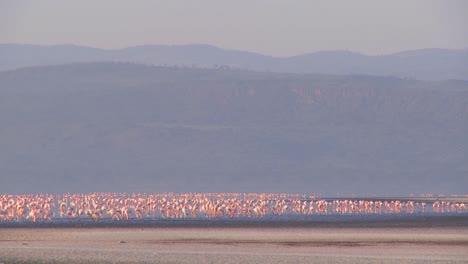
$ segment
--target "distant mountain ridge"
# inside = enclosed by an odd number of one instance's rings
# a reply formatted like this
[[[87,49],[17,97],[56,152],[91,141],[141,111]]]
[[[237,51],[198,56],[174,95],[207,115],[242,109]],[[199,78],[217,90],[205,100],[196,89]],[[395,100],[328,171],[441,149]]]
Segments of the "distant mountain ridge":
[[[451,79],[468,80],[468,49],[453,50],[449,49],[427,49],[404,51],[387,55],[371,56],[345,51],[324,51],[288,57],[273,57],[251,52],[235,50],[228,50],[209,45],[182,45],[178,46],[160,45],[152,45],[138,46],[121,49],[109,50],[72,45],[41,46],[37,45],[0,44],[0,71],[32,66],[63,64],[78,62],[91,62],[114,61],[141,63],[155,65],[174,65],[211,68],[220,67],[227,67],[260,71],[284,72],[289,73],[317,73],[321,74],[391,76],[423,80],[446,80]]]

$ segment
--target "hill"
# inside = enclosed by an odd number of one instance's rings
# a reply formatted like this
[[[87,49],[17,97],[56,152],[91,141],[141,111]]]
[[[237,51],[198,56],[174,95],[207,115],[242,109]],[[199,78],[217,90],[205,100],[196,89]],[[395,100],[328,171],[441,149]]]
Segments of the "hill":
[[[25,68],[0,73],[0,193],[117,191],[174,192],[204,191],[215,192],[293,192],[334,194],[347,193],[389,195],[427,192],[440,193],[465,193],[468,182],[468,81],[420,81],[386,77],[271,73],[240,70],[159,67],[125,63],[81,63],[77,64]]]
[[[250,52],[234,50],[227,50],[208,45],[188,45],[176,46],[156,45],[138,46],[115,50],[107,50],[71,45],[43,46],[32,45],[0,44],[0,70],[8,70],[30,66],[61,64],[76,62],[94,62],[111,61],[141,63],[155,65],[182,66],[209,68],[227,67],[261,71],[300,73],[319,73],[323,74],[393,76],[403,78],[426,80],[445,80],[449,79],[468,80],[468,50],[430,49],[415,50],[380,56],[369,56],[347,51],[325,51],[283,58],[267,56]]]

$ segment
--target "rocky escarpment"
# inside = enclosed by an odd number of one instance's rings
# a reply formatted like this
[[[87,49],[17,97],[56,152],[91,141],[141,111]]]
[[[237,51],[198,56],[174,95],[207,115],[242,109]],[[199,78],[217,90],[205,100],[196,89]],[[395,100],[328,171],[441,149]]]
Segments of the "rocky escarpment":
[[[0,166],[1,192],[126,191],[230,191],[385,194],[405,194],[423,192],[463,192],[467,183],[468,83],[461,81],[428,82],[385,77],[281,74],[245,71],[155,67],[132,64],[110,63],[92,63],[19,69],[0,73]]]

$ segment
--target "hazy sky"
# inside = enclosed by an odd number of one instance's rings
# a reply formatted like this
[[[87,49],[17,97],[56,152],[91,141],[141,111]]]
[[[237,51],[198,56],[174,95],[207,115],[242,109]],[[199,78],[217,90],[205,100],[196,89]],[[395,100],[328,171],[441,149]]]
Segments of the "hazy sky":
[[[75,44],[106,48],[117,48],[148,44],[210,44],[229,49],[248,50],[270,55],[281,56],[293,55],[321,50],[345,49],[370,54],[383,54],[401,50],[433,47],[448,48],[468,48],[468,1],[432,0],[393,0],[389,1],[369,0],[356,1],[270,0],[137,0],[132,1],[108,0],[79,0],[75,1],[55,0],[0,0],[0,43],[57,44]]]

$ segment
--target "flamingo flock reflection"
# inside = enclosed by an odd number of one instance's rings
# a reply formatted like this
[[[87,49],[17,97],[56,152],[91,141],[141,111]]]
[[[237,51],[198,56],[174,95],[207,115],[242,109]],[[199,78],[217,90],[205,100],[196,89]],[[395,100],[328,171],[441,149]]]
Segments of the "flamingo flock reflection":
[[[248,219],[273,218],[283,216],[329,215],[378,214],[451,213],[468,213],[468,204],[461,202],[454,202],[443,200],[436,200],[427,203],[420,200],[396,199],[323,199],[316,196],[309,196],[300,194],[254,193],[184,193],[180,194],[170,193],[151,194],[141,193],[128,194],[124,193],[91,193],[89,194],[32,194],[18,195],[0,194],[0,221],[11,222],[50,222],[57,218],[73,220],[90,219],[94,221],[100,221],[106,219],[113,221],[124,221],[144,219]]]

